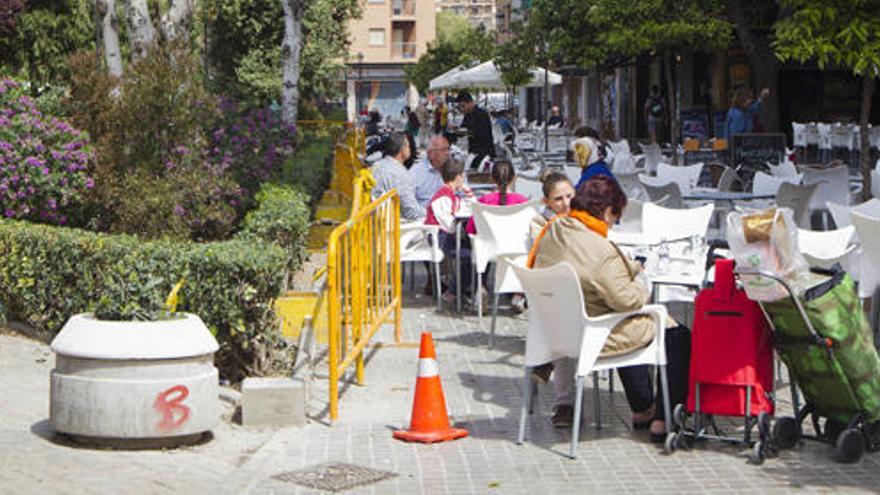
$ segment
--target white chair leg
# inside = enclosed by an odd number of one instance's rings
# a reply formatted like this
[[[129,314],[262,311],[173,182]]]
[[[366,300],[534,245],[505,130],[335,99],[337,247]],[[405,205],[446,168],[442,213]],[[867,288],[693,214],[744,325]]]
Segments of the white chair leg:
[[[489,347],[492,348],[494,347],[494,341],[496,324],[498,308],[499,304],[500,294],[496,292],[494,295],[493,300],[489,340]]]
[[[666,370],[666,365],[660,365],[659,369],[661,381],[661,385],[663,396],[663,403],[665,422],[667,426],[667,431],[671,431],[671,420],[672,420],[670,403],[668,382]]]
[[[437,302],[437,307],[438,311],[442,311],[442,305],[441,282],[440,262],[434,263],[435,271],[435,290]]]
[[[573,459],[577,458],[576,454],[579,435],[582,410],[583,386],[583,377],[578,375],[575,386],[576,387],[575,396],[571,443],[569,457]]]
[[[525,371],[523,383],[523,393],[524,391],[523,401],[521,406],[520,421],[517,441],[518,445],[524,442],[526,423],[529,411],[529,405],[532,399],[532,388],[531,377],[532,369],[529,367],[525,367]]]
[[[599,376],[598,372],[593,371],[593,395],[595,415],[595,429],[598,430],[602,429],[601,414],[600,393],[599,380]]]
[[[476,300],[478,312],[478,322],[481,327],[482,323],[482,284],[481,275],[478,271],[476,274],[477,283],[476,286],[476,292],[474,296]]]

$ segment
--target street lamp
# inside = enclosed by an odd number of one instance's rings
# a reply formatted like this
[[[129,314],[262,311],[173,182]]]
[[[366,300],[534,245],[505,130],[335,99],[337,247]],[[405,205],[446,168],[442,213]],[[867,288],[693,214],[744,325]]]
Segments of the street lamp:
[[[544,99],[543,112],[544,134],[544,148],[545,154],[549,149],[549,139],[548,112],[550,104],[549,89],[549,43],[545,40],[543,44],[544,52]]]
[[[364,53],[359,51],[356,56],[358,63],[358,81],[356,93],[356,106],[357,104],[356,113],[358,113],[361,111],[361,100],[360,102],[362,79],[362,65],[364,57]]]

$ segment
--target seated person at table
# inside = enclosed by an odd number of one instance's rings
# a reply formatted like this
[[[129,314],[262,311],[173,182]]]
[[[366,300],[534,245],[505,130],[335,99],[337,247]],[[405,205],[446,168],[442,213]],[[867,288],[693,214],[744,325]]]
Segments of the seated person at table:
[[[638,278],[641,267],[622,253],[616,245],[607,239],[607,232],[622,215],[628,199],[617,182],[605,176],[597,176],[586,182],[571,201],[569,214],[558,216],[548,223],[536,239],[529,256],[528,266],[538,268],[546,267],[565,261],[574,267],[580,280],[587,314],[595,318],[608,313],[638,310],[650,301],[650,291]],[[644,365],[617,369],[632,413],[633,427],[637,429],[650,428],[652,440],[663,441],[666,428],[658,373],[658,393],[654,394],[649,367]],[[677,325],[670,317],[666,332],[667,371],[671,408],[687,399],[690,334],[687,328]],[[611,332],[601,353],[603,357],[622,355],[648,345],[654,337],[654,326],[650,316],[635,316],[622,321]],[[555,411],[551,421],[557,427],[571,426],[573,420],[574,378],[577,366],[576,359],[565,358],[553,362],[553,380],[556,393]],[[544,380],[549,378],[549,364],[535,369],[535,375]]]
[[[576,161],[582,170],[579,180],[575,187],[576,190],[584,183],[591,178],[597,175],[603,175],[614,178],[613,174],[605,161],[607,154],[607,149],[605,144],[598,138],[598,134],[588,127],[587,135],[579,138],[572,142],[572,150]]]
[[[542,201],[544,205],[540,214],[533,219],[530,226],[531,234],[531,238],[535,239],[548,221],[558,215],[563,215],[569,213],[570,209],[570,202],[575,193],[574,187],[568,177],[564,173],[554,171],[545,174],[541,179],[543,197]]]
[[[424,207],[418,203],[412,178],[403,163],[410,157],[410,147],[406,136],[400,132],[395,132],[390,134],[384,146],[384,157],[372,165],[371,173],[376,182],[372,192],[372,198],[376,199],[392,189],[397,189],[400,200],[400,212],[401,220],[420,220],[424,218],[426,212]]]
[[[462,193],[469,197],[473,195],[464,182],[464,166],[462,162],[453,159],[447,158],[440,167],[440,173],[444,184],[436,192],[428,204],[425,225],[438,225],[440,230],[438,242],[447,259],[455,259],[455,228],[456,214],[462,205],[457,193]],[[469,251],[463,251],[461,260],[462,264],[462,280],[463,290],[468,290],[471,272]],[[443,299],[449,303],[454,302],[454,294],[455,288],[453,283],[449,290],[443,294]],[[463,242],[462,247],[467,248],[467,244]]]
[[[483,204],[497,206],[515,205],[525,203],[529,201],[527,197],[512,191],[516,177],[515,170],[511,162],[507,160],[500,159],[493,163],[491,174],[494,183],[496,187],[496,191],[482,196],[477,200]],[[466,230],[467,234],[475,234],[476,230],[474,220],[470,218]]]

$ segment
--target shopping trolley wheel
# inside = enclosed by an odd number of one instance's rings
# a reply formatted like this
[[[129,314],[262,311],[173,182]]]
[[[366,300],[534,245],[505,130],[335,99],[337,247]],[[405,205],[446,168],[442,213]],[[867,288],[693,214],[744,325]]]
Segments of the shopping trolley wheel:
[[[753,464],[759,465],[763,463],[766,457],[766,454],[763,441],[757,441],[752,447],[748,455],[749,461]]]
[[[771,420],[770,415],[766,412],[762,412],[758,414],[757,421],[757,425],[758,433],[760,440],[765,441],[770,434],[771,430]]]
[[[683,404],[680,403],[675,406],[673,413],[673,423],[675,427],[679,430],[684,430],[686,426],[686,412]]]
[[[666,437],[664,442],[663,449],[664,454],[671,454],[677,449],[678,445],[678,438],[681,434],[679,433],[669,432]]]
[[[837,438],[834,455],[836,460],[843,463],[854,463],[859,461],[865,450],[865,439],[860,430],[854,428],[850,428],[843,431]]]
[[[781,449],[788,449],[794,447],[800,440],[802,435],[801,426],[794,417],[779,417],[773,425],[771,436],[772,441],[775,447]]]

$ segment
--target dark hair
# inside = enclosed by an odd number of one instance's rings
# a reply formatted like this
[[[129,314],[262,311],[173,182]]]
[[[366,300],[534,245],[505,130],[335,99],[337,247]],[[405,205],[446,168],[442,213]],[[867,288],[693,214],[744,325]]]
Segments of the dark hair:
[[[597,140],[601,140],[598,132],[594,129],[588,126],[581,126],[575,130],[574,134],[576,138],[589,137]]]
[[[464,173],[464,164],[460,161],[450,158],[449,158],[444,161],[440,168],[441,177],[444,183],[451,182]]]
[[[565,182],[571,183],[571,180],[563,173],[554,171],[546,174],[541,178],[542,186],[542,192],[545,198],[548,198],[558,183]]]
[[[597,218],[602,219],[604,210],[609,207],[614,215],[620,216],[627,203],[627,198],[617,181],[610,177],[603,175],[598,175],[591,178],[578,188],[570,204],[571,209],[575,210],[584,211]]]
[[[651,87],[651,93],[654,94],[659,94],[660,92],[660,90],[659,85],[655,84],[654,83]]]
[[[513,181],[515,177],[515,170],[512,164],[509,160],[499,159],[494,162],[493,165],[491,174],[494,182],[498,188],[500,193],[499,204],[502,205],[507,205],[507,188]]]
[[[391,132],[389,135],[385,143],[384,150],[384,156],[397,156],[405,145],[403,144],[408,144],[407,138],[403,132]]]
[[[456,97],[455,101],[456,103],[467,102],[472,102],[473,98],[469,92],[465,91],[460,91]]]

